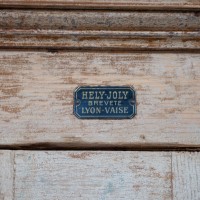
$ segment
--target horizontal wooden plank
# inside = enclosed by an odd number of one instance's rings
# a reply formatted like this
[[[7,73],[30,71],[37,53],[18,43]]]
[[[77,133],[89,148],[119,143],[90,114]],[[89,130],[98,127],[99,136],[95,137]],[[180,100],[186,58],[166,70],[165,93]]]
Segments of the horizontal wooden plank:
[[[200,147],[200,83],[200,58],[199,54],[183,53],[141,53],[71,52],[60,52],[56,53],[36,52],[20,52],[0,51],[0,147],[25,148],[25,147],[34,148],[93,148],[122,147],[128,148],[145,147]],[[76,87],[83,85],[130,85],[135,88],[137,95],[137,116],[130,120],[81,120],[76,118],[73,114],[73,93]]]
[[[21,30],[66,30],[81,31],[85,30],[96,31],[152,31],[199,31],[200,27],[200,17],[198,13],[194,12],[135,12],[113,11],[69,11],[33,10],[14,10],[0,10],[0,26],[2,30],[10,30],[14,29]]]
[[[113,31],[47,31],[40,30],[32,31],[11,31],[0,31],[0,48],[25,48],[32,49],[36,48],[47,49],[72,49],[105,50],[123,50],[130,51],[147,50],[158,50],[163,51],[168,50],[178,50],[183,51],[200,50],[200,32],[149,32],[147,31],[143,32],[135,31],[137,32]]]
[[[99,200],[128,199],[126,200],[134,199],[141,200],[158,199],[160,200],[171,199],[171,177],[171,153],[157,152],[158,153],[144,152],[61,152],[29,152],[17,151],[15,158],[16,168],[15,183],[15,200],[33,200],[38,199],[42,200],[46,199],[50,200],[57,199],[70,199],[75,200],[80,199],[95,199]]]
[[[194,153],[184,152],[174,152],[172,155],[173,176],[173,188],[174,200],[178,200],[182,199],[183,200],[187,200],[192,199],[190,200],[196,199],[196,200],[200,199],[200,186],[199,188],[200,182],[200,153],[198,152]]]
[[[1,149],[0,154],[0,199],[3,200],[12,200],[13,198],[13,185],[14,175],[14,153],[11,151],[2,151]]]
[[[196,10],[200,9],[200,2],[197,0],[81,0],[83,1],[77,0],[23,0],[1,0],[0,3],[0,7],[10,7],[31,8],[52,8],[67,9],[71,8],[82,9],[121,9],[136,10],[140,9],[159,10],[164,10],[168,9],[171,10],[173,9],[178,10],[182,10],[191,9]]]

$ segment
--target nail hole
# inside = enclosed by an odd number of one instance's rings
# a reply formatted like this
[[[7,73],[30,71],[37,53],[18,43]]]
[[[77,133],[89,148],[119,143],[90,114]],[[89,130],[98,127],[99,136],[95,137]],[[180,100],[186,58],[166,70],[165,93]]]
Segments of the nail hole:
[[[80,100],[76,100],[76,105],[80,105],[81,101],[80,103]]]
[[[134,100],[130,100],[130,104],[133,105],[135,104],[135,101]]]

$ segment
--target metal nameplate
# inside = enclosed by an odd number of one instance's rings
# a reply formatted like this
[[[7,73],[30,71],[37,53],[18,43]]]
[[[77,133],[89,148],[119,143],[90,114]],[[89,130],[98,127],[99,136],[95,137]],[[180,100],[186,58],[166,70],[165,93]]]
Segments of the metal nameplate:
[[[81,119],[128,119],[134,117],[136,114],[136,95],[134,90],[132,87],[122,86],[93,86],[95,87],[89,86],[83,86],[77,88],[74,93],[74,112],[75,116]]]

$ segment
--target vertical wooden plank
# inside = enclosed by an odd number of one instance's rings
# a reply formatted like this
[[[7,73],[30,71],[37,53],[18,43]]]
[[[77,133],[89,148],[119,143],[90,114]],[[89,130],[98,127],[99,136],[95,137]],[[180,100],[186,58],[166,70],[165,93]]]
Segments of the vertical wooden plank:
[[[173,200],[200,200],[200,153],[181,152],[180,153],[176,152],[172,153],[172,161],[173,181]]]
[[[13,199],[13,176],[14,158],[14,152],[10,151],[0,151],[0,200],[9,200]]]
[[[117,199],[130,200],[171,200],[171,152],[119,152],[105,151],[101,152],[97,151],[72,151],[68,152],[60,151],[16,151],[16,171],[15,200],[61,200],[65,199],[76,200],[85,200],[89,199],[93,200],[113,200]]]

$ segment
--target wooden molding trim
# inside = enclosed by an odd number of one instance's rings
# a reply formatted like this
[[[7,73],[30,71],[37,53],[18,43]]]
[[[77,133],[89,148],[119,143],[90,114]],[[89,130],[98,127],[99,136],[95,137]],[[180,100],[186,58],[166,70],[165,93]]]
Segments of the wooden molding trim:
[[[39,10],[11,10],[8,9],[4,10],[0,10],[0,28],[3,30],[44,30],[83,31],[164,31],[168,32],[175,31],[200,31],[200,15],[195,12],[163,12],[137,11],[133,12],[125,11],[65,11]]]
[[[142,11],[138,12],[110,11],[62,11],[40,10],[12,10],[7,9],[0,11],[0,48],[48,48],[61,49],[65,48],[74,49],[96,49],[119,50],[194,50],[200,49],[200,16],[195,12],[158,12]]]
[[[1,0],[0,3],[0,7],[6,7],[33,8],[46,8],[73,9],[114,9],[135,10],[199,10],[200,8],[200,2],[197,0],[163,0],[156,0],[158,1],[152,0],[81,0],[83,1],[77,0],[28,0]]]
[[[144,50],[200,50],[200,32],[175,32],[171,33],[167,32],[141,32],[101,31],[42,31],[0,31],[0,48],[28,48],[32,49],[36,48],[47,49],[67,49],[110,50],[129,50],[131,51]]]

